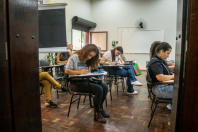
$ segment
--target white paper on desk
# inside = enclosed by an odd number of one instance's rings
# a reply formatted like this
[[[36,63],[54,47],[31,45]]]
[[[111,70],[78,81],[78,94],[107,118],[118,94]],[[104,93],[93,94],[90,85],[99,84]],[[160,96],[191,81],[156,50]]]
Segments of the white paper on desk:
[[[99,75],[106,75],[108,73],[106,71],[102,71],[104,72],[102,73],[97,72],[84,74],[80,75],[81,76],[86,76]]]
[[[99,75],[106,75],[108,73],[106,71],[102,71],[104,72],[102,73],[97,72],[84,74],[78,75],[70,75],[70,77],[75,76],[86,76]]]

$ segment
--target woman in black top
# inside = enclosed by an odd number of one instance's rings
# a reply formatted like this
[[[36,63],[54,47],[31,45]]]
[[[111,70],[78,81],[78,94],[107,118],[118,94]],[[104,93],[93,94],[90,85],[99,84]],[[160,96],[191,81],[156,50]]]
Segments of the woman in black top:
[[[58,52],[57,54],[56,63],[58,64],[67,64],[69,58],[72,54],[73,46],[74,45],[71,44],[67,45],[67,50],[68,48],[69,52]],[[66,66],[63,65],[61,68],[61,69],[64,74],[64,67]]]
[[[175,79],[174,78],[174,77],[175,76],[170,74],[170,70],[168,65],[166,61],[165,61],[169,56],[169,55],[171,52],[172,48],[168,43],[164,42],[160,43],[156,43],[156,46],[153,46],[152,50],[151,48],[152,53],[155,53],[152,57],[148,65],[148,71],[152,80],[153,83],[158,82],[166,81]],[[171,99],[173,94],[173,85],[167,84],[158,84],[160,85],[156,85],[153,87],[153,91],[156,96],[160,98],[164,98]]]

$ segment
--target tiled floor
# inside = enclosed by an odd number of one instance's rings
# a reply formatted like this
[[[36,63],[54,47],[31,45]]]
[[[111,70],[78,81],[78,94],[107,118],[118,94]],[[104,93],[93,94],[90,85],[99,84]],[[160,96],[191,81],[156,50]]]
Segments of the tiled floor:
[[[136,78],[144,85],[140,87],[136,86],[133,88],[140,93],[137,95],[126,95],[126,89],[123,93],[120,83],[119,92],[118,96],[116,92],[116,87],[113,86],[112,91],[113,100],[111,102],[109,93],[107,96],[108,102],[108,107],[104,103],[104,108],[106,112],[110,114],[111,117],[108,119],[106,124],[99,123],[93,121],[93,109],[89,105],[89,101],[87,97],[85,104],[83,102],[84,97],[82,97],[80,105],[77,111],[77,103],[73,104],[71,110],[69,118],[67,115],[71,95],[65,93],[59,92],[59,99],[57,99],[56,90],[52,90],[52,101],[58,104],[58,108],[50,108],[44,106],[44,95],[41,95],[41,100],[42,122],[42,126],[43,132],[68,132],[66,131],[75,132],[115,132],[113,131],[120,132],[163,132],[168,132],[170,128],[170,116],[171,111],[166,108],[166,104],[159,104],[157,108],[153,119],[150,128],[147,127],[150,118],[150,114],[151,110],[150,111],[151,102],[148,98],[148,95],[145,78],[146,72],[143,72],[143,74]]]

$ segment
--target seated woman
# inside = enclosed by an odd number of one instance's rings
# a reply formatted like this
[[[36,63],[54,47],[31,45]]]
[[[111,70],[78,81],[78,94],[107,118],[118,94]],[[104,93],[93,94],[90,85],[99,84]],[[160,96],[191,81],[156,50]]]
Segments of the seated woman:
[[[54,79],[53,77],[48,74],[48,72],[43,72],[40,66],[39,69],[39,82],[44,85],[45,102],[45,106],[48,107],[57,107],[57,104],[54,104],[51,100],[51,88],[50,83],[57,89],[65,89],[64,87],[55,80]]]
[[[149,53],[150,61],[152,59],[153,55],[155,55],[157,47],[162,43],[160,41],[156,41],[152,43],[150,50],[150,55]],[[168,62],[167,60],[167,62],[169,69],[174,70],[175,66],[175,64],[171,62]],[[155,50],[154,51],[154,49],[155,49]]]
[[[116,75],[121,75],[119,76],[127,77],[127,84],[128,88],[127,90],[127,94],[138,94],[138,92],[133,90],[133,85],[142,86],[142,84],[138,81],[137,80],[135,77],[135,75],[133,67],[130,65],[126,65],[121,68],[111,68],[106,70],[109,72],[109,73],[114,75],[116,70]],[[123,50],[121,46],[119,46],[110,51],[108,51],[105,53],[100,61],[100,64],[105,65],[103,64],[115,65],[116,62],[120,61],[122,65],[123,63],[124,65],[124,61],[121,59],[120,55],[123,54]]]
[[[158,82],[166,81],[174,79],[174,75],[172,75],[170,74],[170,70],[166,61],[165,61],[169,56],[169,55],[171,52],[172,48],[168,43],[164,42],[163,41],[160,45],[159,43],[157,47],[153,46],[153,49],[151,49],[152,52],[156,52],[155,53],[151,59],[148,65],[148,71],[152,80],[153,83]],[[153,87],[153,91],[156,96],[160,98],[172,99],[173,93],[173,85],[169,84],[158,84],[160,85],[156,85]],[[169,105],[166,107],[170,107],[170,105]]]
[[[73,46],[74,45],[71,44],[67,45],[67,50],[68,48],[69,52],[61,52],[63,53],[58,52],[57,54],[56,63],[58,64],[67,64],[69,58],[72,54]],[[64,67],[66,66],[63,65],[61,68],[64,74]]]
[[[99,52],[97,46],[93,44],[88,44],[81,49],[73,53],[73,54],[69,59],[67,64],[66,67],[65,73],[71,75],[80,74],[84,74],[88,73],[98,65],[99,59],[98,61],[99,56]],[[104,110],[103,109],[103,103],[106,98],[107,93],[108,91],[108,87],[105,83],[101,83],[100,85],[94,83],[90,83],[90,88],[91,92],[95,94],[94,116],[94,120],[97,121],[105,123],[106,121],[107,120],[103,117],[110,117],[110,115],[106,114]],[[88,82],[85,80],[80,79],[76,79],[74,80],[70,80],[70,84],[69,86],[72,91],[81,92],[88,92]]]

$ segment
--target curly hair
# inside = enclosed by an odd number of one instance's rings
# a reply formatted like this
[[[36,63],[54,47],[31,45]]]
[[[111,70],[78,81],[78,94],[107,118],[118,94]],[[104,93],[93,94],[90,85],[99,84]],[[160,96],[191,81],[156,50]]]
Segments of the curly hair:
[[[85,61],[88,67],[91,67],[92,69],[98,66],[99,60],[99,51],[97,46],[93,44],[88,44],[86,45],[81,49],[74,52],[73,54],[78,54],[79,56],[79,60],[81,61]],[[93,52],[97,54],[89,60],[88,59],[86,62],[86,57],[87,58],[90,52]]]

